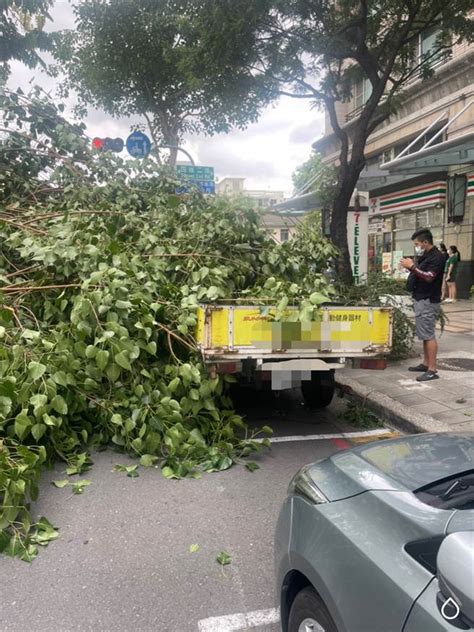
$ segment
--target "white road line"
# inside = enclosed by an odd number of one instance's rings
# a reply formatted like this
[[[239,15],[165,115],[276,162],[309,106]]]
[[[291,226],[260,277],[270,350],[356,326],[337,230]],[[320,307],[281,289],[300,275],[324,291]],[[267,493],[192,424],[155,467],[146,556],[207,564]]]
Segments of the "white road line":
[[[384,429],[378,429],[363,431],[358,431],[341,433],[329,434],[301,435],[277,437],[270,437],[271,443],[290,442],[296,441],[319,440],[325,440],[332,439],[357,437],[374,436],[389,434],[393,431],[388,428]],[[257,439],[253,441],[259,442],[263,441],[263,439]]]
[[[280,620],[279,609],[273,608],[265,610],[259,610],[247,613],[240,613],[229,615],[204,619],[198,622],[198,628],[199,632],[232,632],[276,623]]]

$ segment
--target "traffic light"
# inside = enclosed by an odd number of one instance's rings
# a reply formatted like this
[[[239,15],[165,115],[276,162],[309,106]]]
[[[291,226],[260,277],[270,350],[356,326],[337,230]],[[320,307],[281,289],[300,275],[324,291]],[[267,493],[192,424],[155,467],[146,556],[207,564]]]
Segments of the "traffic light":
[[[110,151],[119,153],[123,150],[124,146],[124,142],[122,138],[117,138],[113,139],[108,137],[104,138],[95,137],[92,141],[92,149],[100,151]]]

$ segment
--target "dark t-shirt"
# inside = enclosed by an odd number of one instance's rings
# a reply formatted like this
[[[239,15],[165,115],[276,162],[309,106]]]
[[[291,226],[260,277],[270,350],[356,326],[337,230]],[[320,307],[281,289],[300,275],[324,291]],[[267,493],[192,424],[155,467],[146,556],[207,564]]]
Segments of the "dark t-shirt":
[[[452,266],[452,268],[451,272],[449,276],[450,280],[453,281],[455,280],[457,270],[459,259],[458,254],[453,254],[455,255],[450,256],[446,262],[444,271],[447,274],[449,270],[449,267]]]
[[[407,282],[408,288],[412,291],[412,295],[415,300],[429,299],[431,303],[439,303],[441,299],[441,294],[445,257],[437,248],[433,247],[425,254],[420,257],[416,265],[411,271]]]

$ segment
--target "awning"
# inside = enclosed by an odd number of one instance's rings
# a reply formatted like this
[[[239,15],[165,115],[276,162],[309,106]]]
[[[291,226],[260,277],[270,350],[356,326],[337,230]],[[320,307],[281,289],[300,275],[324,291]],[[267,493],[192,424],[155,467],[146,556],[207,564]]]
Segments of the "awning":
[[[320,210],[323,206],[322,200],[319,192],[312,192],[299,196],[295,197],[270,207],[272,211],[289,211],[296,214],[307,212],[313,210]]]
[[[423,148],[418,151],[393,160],[381,165],[380,169],[386,173],[391,174],[417,174],[444,171],[449,166],[462,167],[467,167],[474,164],[474,132],[470,132],[461,136],[453,138],[443,142]]]
[[[393,184],[397,184],[406,180],[410,180],[412,176],[397,174],[391,174],[381,170],[379,165],[366,165],[360,175],[357,184],[357,189],[360,191],[369,191]]]
[[[322,210],[327,207],[327,202],[325,205],[321,198],[320,192],[312,192],[299,196],[295,197],[275,205],[269,209],[273,212],[286,212],[289,214],[296,215],[303,214],[309,211],[316,210]],[[359,194],[359,200],[360,210],[364,211],[368,209],[368,196],[366,192],[361,191]],[[351,204],[348,210],[354,210],[354,194],[351,199]]]

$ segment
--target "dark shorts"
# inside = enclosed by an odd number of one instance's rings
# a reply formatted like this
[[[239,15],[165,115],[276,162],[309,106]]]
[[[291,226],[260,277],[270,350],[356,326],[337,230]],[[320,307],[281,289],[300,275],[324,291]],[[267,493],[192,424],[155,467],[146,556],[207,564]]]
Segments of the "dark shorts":
[[[417,338],[422,341],[431,340],[435,338],[435,331],[436,319],[440,311],[440,303],[431,303],[429,299],[414,300],[415,324],[415,330]]]

